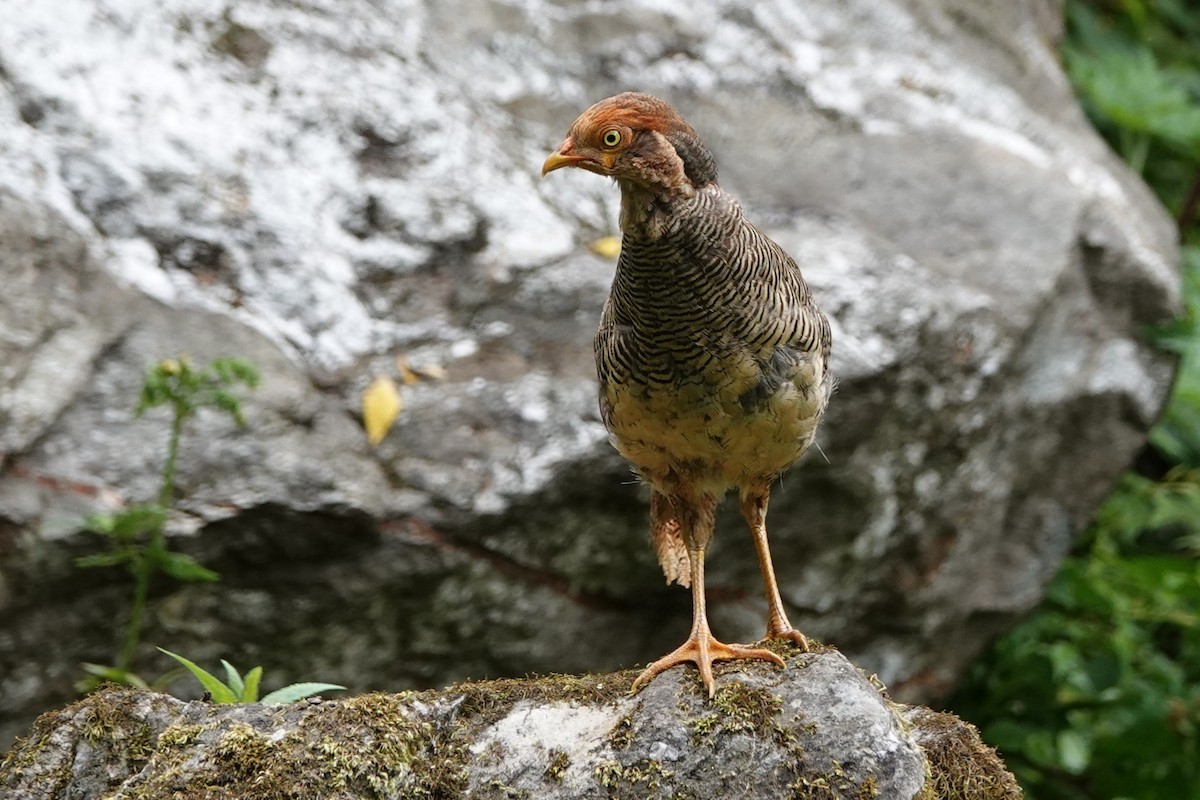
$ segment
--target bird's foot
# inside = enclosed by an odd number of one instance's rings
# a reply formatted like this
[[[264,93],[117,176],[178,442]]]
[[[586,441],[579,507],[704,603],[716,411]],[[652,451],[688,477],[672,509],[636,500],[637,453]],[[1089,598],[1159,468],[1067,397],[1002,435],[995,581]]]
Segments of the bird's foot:
[[[781,639],[788,640],[796,644],[802,650],[806,652],[809,650],[809,644],[805,635],[801,632],[791,627],[790,624],[782,625],[768,623],[767,639]]]
[[[674,666],[689,662],[695,663],[700,671],[700,676],[710,699],[715,695],[715,686],[712,669],[713,662],[720,660],[754,659],[770,661],[781,667],[785,666],[784,660],[777,654],[767,649],[727,644],[718,641],[709,634],[693,634],[682,646],[648,666],[633,682],[631,692],[636,692],[660,673]]]

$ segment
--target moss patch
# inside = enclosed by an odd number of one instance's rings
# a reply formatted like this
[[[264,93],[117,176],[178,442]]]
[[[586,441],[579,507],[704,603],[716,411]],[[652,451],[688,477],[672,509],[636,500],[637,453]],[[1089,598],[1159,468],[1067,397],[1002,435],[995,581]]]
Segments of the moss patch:
[[[833,769],[825,771],[802,771],[789,787],[792,800],[872,800],[880,795],[874,776],[870,777],[857,784],[851,777],[846,774],[841,764],[835,762]]]
[[[634,669],[621,672],[596,675],[554,675],[522,679],[502,679],[462,683],[440,691],[417,694],[415,698],[435,700],[440,697],[462,697],[458,714],[476,729],[495,723],[506,715],[519,702],[528,700],[536,703],[571,702],[592,706],[606,705],[624,698],[638,672]]]
[[[160,733],[156,744],[157,750],[170,749],[180,749],[188,747],[195,743],[204,732],[211,730],[215,727],[215,723],[203,724],[193,724],[177,723],[170,726]]]
[[[645,800],[653,800],[679,797],[678,793],[665,784],[673,777],[673,772],[667,769],[657,759],[643,758],[626,765],[614,760],[605,761],[596,767],[593,774],[598,784],[606,791],[609,798],[641,798]]]
[[[811,638],[807,639],[807,648],[802,647],[791,639],[781,638],[768,638],[754,645],[767,649],[787,660],[806,654],[815,655],[838,652],[836,648]],[[788,665],[788,669],[803,668],[804,664],[791,661]]]
[[[765,689],[751,686],[738,682],[728,682],[720,686],[708,706],[711,710],[689,719],[687,723],[693,747],[701,745],[705,740],[722,733],[742,732],[760,736],[769,736],[782,745],[789,746],[794,743],[794,736],[791,731],[783,727],[778,719],[782,701]]]
[[[570,760],[568,754],[563,750],[555,748],[549,751],[549,761],[546,769],[544,775],[545,780],[552,783],[561,783],[570,764]]]
[[[180,800],[288,800],[349,794],[369,798],[407,797],[424,800],[456,797],[465,785],[465,754],[448,742],[440,740],[432,724],[415,715],[396,695],[369,694],[344,700],[312,706],[248,707],[230,708],[230,716],[205,725],[177,724],[167,728],[159,737],[153,757],[156,763],[145,779],[130,786],[124,796],[132,800],[170,797]]]
[[[94,695],[81,699],[61,710],[42,715],[35,724],[30,736],[18,741],[0,766],[0,788],[35,787],[55,796],[65,790],[71,781],[85,774],[91,785],[113,788],[126,776],[138,772],[154,752],[155,731],[146,718],[154,709],[143,701],[144,696],[157,697],[149,693],[105,687]],[[77,731],[77,738],[61,735],[63,729]]]
[[[611,675],[581,676],[556,675],[526,680],[498,680],[464,684],[438,692],[366,695],[316,704],[274,707],[236,706],[206,709],[196,704],[205,722],[197,725],[184,703],[162,716],[176,721],[158,733],[133,711],[159,695],[121,690],[101,692],[42,720],[28,739],[8,755],[3,768],[8,784],[29,780],[28,768],[43,762],[40,756],[55,729],[72,726],[61,715],[75,714],[80,738],[105,752],[105,763],[118,758],[129,763],[117,771],[127,777],[140,771],[144,761],[155,762],[126,788],[129,800],[171,797],[180,800],[291,800],[295,798],[350,795],[368,798],[406,797],[415,800],[446,800],[460,796],[467,786],[467,767],[473,757],[466,748],[480,730],[506,715],[517,702],[571,702],[598,706],[625,698],[634,672]],[[553,751],[547,771],[548,779],[562,780],[568,763],[565,751]],[[519,797],[520,791],[498,785],[486,788],[497,797]],[[450,702],[454,712],[423,715],[413,709],[445,707]],[[64,755],[60,786],[70,780],[71,760]],[[39,773],[38,786],[50,785]]]
[[[56,765],[46,752],[52,744],[52,735],[70,714],[72,707],[62,710],[49,712],[38,717],[28,737],[17,738],[12,748],[0,763],[0,788],[15,789],[23,783],[35,780],[56,796],[62,792],[70,776],[70,758],[61,758]]]
[[[510,786],[497,779],[493,779],[483,787],[486,791],[485,797],[508,800],[528,800],[530,796],[526,790],[521,789]]]
[[[108,748],[113,757],[123,762],[129,762],[129,773],[136,772],[138,767],[147,761],[154,749],[152,728],[136,711],[137,692],[115,691],[107,694],[108,702],[88,704],[79,725],[81,736],[93,746]]]
[[[725,730],[750,732],[761,736],[770,735],[782,743],[791,739],[791,734],[779,725],[779,713],[782,703],[781,699],[764,689],[737,682],[732,682],[723,686],[714,696],[712,704],[721,719],[720,727]]]
[[[607,743],[615,750],[623,750],[628,748],[634,737],[633,722],[633,713],[630,712],[620,718],[606,736]]]
[[[1014,777],[1004,766],[995,749],[985,744],[973,726],[951,714],[933,712],[926,709],[913,709],[908,718],[913,727],[914,737],[924,752],[929,766],[930,797],[939,800],[1020,800],[1023,795]]]

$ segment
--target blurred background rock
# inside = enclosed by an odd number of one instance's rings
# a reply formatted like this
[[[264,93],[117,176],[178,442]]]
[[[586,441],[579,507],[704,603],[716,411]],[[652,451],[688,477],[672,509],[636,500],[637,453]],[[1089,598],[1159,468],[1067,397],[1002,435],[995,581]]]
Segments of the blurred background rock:
[[[83,662],[110,660],[128,604],[128,578],[117,569],[79,571],[73,559],[101,546],[78,520],[155,495],[167,426],[164,416],[132,414],[145,367],[167,356],[243,356],[258,365],[263,385],[243,402],[247,426],[200,414],[182,443],[170,543],[221,574],[220,583],[154,586],[139,667],[148,674],[167,669],[156,643],[203,663],[267,664],[268,681],[330,680],[360,691],[432,686],[463,678],[626,667],[671,648],[688,616],[688,593],[665,588],[646,535],[646,496],[607,442],[596,411],[590,341],[614,264],[588,246],[616,231],[616,190],[582,175],[541,186],[537,169],[580,108],[624,88],[667,96],[702,133],[751,217],[795,254],[835,329],[834,366],[842,381],[815,451],[774,490],[771,517],[778,574],[796,626],[842,649],[906,701],[941,702],[983,649],[1037,606],[1064,559],[1086,572],[1096,529],[1071,557],[1078,535],[1138,453],[1167,398],[1177,351],[1192,346],[1180,288],[1177,223],[1136,173],[1144,172],[1184,220],[1200,149],[1196,75],[1133,55],[1177,106],[1145,105],[1141,129],[1112,93],[1142,98],[1154,87],[1105,75],[1101,53],[1200,38],[1180,2],[1070,3],[1070,28],[1056,1],[872,0],[755,3],[617,2],[124,2],[5,0],[0,5],[0,715],[0,747],[41,711],[70,699]],[[979,684],[1048,651],[1030,636],[1011,662],[989,664],[960,703],[1011,726],[1004,753],[1027,781],[1078,785],[1098,751],[1048,673],[1044,697],[1025,686]],[[761,610],[753,547],[731,507],[720,522],[709,565],[714,628],[734,642],[758,636]],[[1170,408],[1147,471],[1180,485],[1199,452],[1193,391]],[[359,396],[380,375],[402,382],[410,369],[433,378],[401,386],[401,416],[377,448],[363,434]],[[1150,553],[1188,587],[1186,529],[1174,522]],[[1194,691],[1162,695],[1173,744],[1200,713]],[[1195,623],[1180,592],[1170,636],[1195,658]],[[1115,558],[1142,556],[1144,522],[1122,518]],[[1090,124],[1062,65],[1064,32],[1072,75],[1116,154]],[[1034,700],[1052,719],[1023,723],[1012,697]],[[1125,478],[1137,502],[1155,495],[1151,478]],[[1087,674],[1087,648],[1078,665],[1061,660],[1063,675]]]

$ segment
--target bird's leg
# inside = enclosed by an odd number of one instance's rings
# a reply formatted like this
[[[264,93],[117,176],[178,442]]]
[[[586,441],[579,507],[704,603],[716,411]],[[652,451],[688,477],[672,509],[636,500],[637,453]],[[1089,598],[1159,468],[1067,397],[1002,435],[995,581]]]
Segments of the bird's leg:
[[[793,628],[787,617],[780,595],[770,553],[766,530],[766,515],[769,493],[769,486],[750,487],[741,497],[741,511],[749,526],[754,540],[765,585],[765,592],[768,604],[767,638],[786,638],[796,643],[807,651],[808,643],[804,634]]]
[[[711,663],[718,660],[758,659],[771,661],[785,667],[784,659],[769,650],[721,643],[712,636],[707,619],[704,582],[704,562],[707,543],[711,536],[715,501],[709,498],[699,514],[689,513],[681,520],[687,546],[693,606],[693,617],[690,635],[682,646],[648,666],[633,682],[632,691],[636,692],[658,674],[676,665],[691,662],[697,665],[703,683],[710,698],[716,694]]]

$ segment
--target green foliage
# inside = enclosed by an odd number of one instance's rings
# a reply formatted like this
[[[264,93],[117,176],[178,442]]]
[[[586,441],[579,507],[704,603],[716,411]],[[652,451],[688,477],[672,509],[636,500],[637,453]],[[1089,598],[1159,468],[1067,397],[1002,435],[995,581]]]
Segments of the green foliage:
[[[227,412],[239,425],[244,424],[238,397],[230,390],[239,384],[255,389],[259,381],[257,370],[246,359],[232,358],[216,359],[206,367],[196,368],[186,356],[162,361],[148,370],[142,388],[137,409],[139,415],[149,409],[165,405],[171,406],[176,418],[186,419],[202,408],[211,408]]]
[[[224,682],[188,659],[159,647],[160,652],[177,661],[201,683],[212,702],[228,704],[261,702],[270,705],[288,704],[326,691],[345,690],[345,687],[329,683],[305,682],[292,684],[270,693],[259,700],[259,686],[263,671],[261,666],[254,667],[243,677],[228,661],[220,660],[227,678]]]
[[[1068,38],[1062,49],[1066,66],[1089,116],[1137,172],[1145,176],[1171,210],[1188,221],[1194,220],[1195,206],[1185,215],[1188,198],[1196,184],[1200,162],[1200,27],[1200,15],[1188,0],[1122,0],[1118,2],[1085,2],[1075,0],[1067,4]]]
[[[155,574],[161,573],[181,582],[216,581],[220,577],[184,553],[169,550],[165,544],[164,529],[174,493],[175,475],[180,440],[185,422],[203,408],[210,408],[229,414],[239,425],[244,423],[239,401],[233,390],[239,384],[252,388],[258,384],[258,373],[248,361],[232,358],[215,360],[206,367],[197,368],[185,357],[162,360],[147,370],[136,411],[139,416],[149,409],[168,405],[172,417],[157,501],[133,505],[117,513],[91,515],[84,521],[85,529],[107,539],[108,551],[77,558],[76,565],[83,568],[123,566],[129,571],[134,583],[130,612],[116,665],[84,664],[87,676],[76,685],[80,691],[89,691],[105,680],[143,687],[148,683],[131,671],[141,633],[143,616],[150,582]]]
[[[1179,470],[1160,483],[1129,474],[1101,509],[1078,556],[1070,558],[1049,587],[1044,604],[1032,618],[998,642],[990,654],[976,666],[952,707],[981,726],[984,739],[998,748],[1033,800],[1086,800],[1090,798],[1194,798],[1200,796],[1200,566],[1195,549],[1182,549],[1200,529],[1200,472]]]
[[[1065,63],[1091,119],[1177,216],[1184,250],[1186,314],[1169,327],[1151,333],[1158,346],[1180,355],[1179,373],[1168,407],[1150,437],[1155,450],[1173,466],[1160,480],[1127,473],[1048,589],[1044,604],[1029,620],[999,641],[975,667],[951,706],[980,726],[986,740],[997,746],[1032,800],[1147,800],[1200,798],[1200,404],[1200,237],[1195,224],[1200,195],[1200,11],[1184,0],[1069,1]]]
[[[1200,246],[1184,247],[1184,290],[1187,306],[1184,316],[1158,334],[1156,340],[1158,345],[1179,355],[1180,361],[1171,400],[1150,437],[1155,446],[1174,463],[1200,468]]]
[[[85,520],[85,529],[108,538],[112,549],[106,552],[76,558],[76,565],[84,568],[126,565],[134,575],[160,571],[182,582],[215,581],[220,577],[216,573],[202,566],[186,554],[167,550],[162,543],[160,534],[166,521],[167,510],[156,503],[135,504],[118,513],[89,515]]]
[[[1072,76],[1090,102],[1095,113],[1104,117],[1118,128],[1122,154],[1135,170],[1141,174],[1145,166],[1150,142],[1155,140],[1181,150],[1186,154],[1200,152],[1200,109],[1194,106],[1186,89],[1168,73],[1159,68],[1153,55],[1148,49],[1142,48],[1128,52],[1110,52],[1098,57],[1081,51],[1069,60]]]

